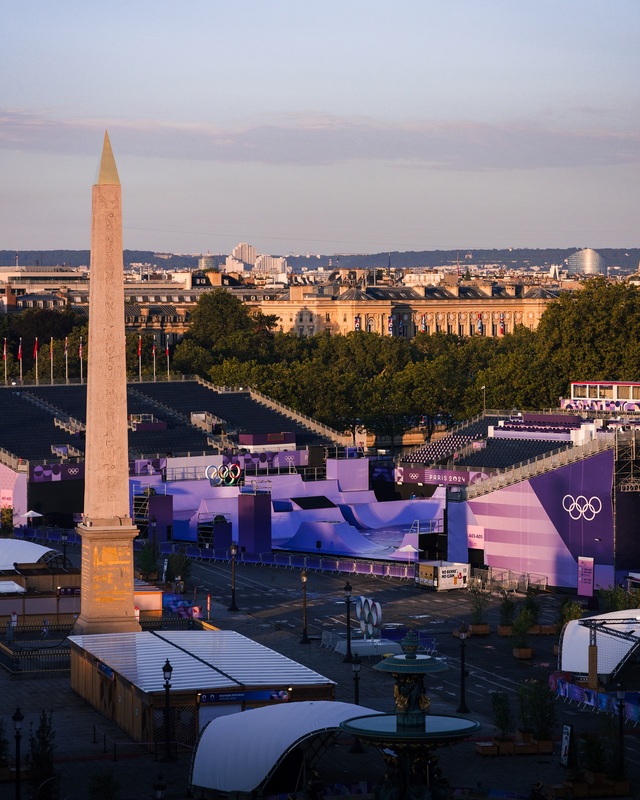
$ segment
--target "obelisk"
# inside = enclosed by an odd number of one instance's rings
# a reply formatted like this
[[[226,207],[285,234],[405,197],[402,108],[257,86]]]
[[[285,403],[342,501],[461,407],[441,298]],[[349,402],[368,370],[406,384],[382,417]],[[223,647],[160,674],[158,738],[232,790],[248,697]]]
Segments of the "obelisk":
[[[141,630],[134,611],[133,540],[138,534],[129,513],[128,444],[124,307],[121,186],[108,135],[106,132],[97,183],[93,187],[91,241],[85,466],[85,487],[83,519],[77,528],[82,540],[81,610],[73,632],[80,634],[127,632]]]

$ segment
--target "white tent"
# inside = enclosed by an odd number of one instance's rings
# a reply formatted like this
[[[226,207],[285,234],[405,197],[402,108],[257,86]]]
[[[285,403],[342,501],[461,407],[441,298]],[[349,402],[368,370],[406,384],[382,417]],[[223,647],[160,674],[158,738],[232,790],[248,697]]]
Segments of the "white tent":
[[[337,732],[341,722],[357,716],[380,713],[357,705],[331,701],[302,701],[262,707],[215,718],[202,731],[193,760],[191,785],[226,792],[251,792],[259,788],[289,751],[303,742],[324,732]]]
[[[6,538],[8,539],[0,539],[0,570],[12,570],[14,563],[28,563],[32,564],[41,561],[48,561],[50,557],[56,555],[57,551],[45,546],[23,540]]]
[[[606,613],[585,618],[591,623],[596,623],[595,632],[595,641],[597,648],[597,675],[609,676],[616,672],[619,666],[640,643],[640,608]],[[580,624],[581,620],[574,620],[567,623],[563,630],[560,643],[560,670],[580,674],[589,674],[589,656],[590,626]],[[630,638],[621,638],[619,634],[625,634]]]
[[[26,589],[22,586],[14,581],[6,580],[8,581],[0,581],[0,595],[4,594],[25,593]]]

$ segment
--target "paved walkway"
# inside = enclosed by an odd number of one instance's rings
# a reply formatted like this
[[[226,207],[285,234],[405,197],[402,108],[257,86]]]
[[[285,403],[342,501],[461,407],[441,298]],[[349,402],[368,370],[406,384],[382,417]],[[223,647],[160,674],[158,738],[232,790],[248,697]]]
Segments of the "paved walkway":
[[[56,765],[61,787],[60,800],[86,800],[89,796],[89,783],[98,773],[111,773],[121,785],[118,800],[136,800],[153,797],[153,784],[160,772],[167,784],[166,798],[187,798],[191,755],[183,753],[175,763],[161,763],[132,742],[113,724],[92,709],[69,689],[69,677],[15,679],[0,671],[1,706],[12,753],[14,749],[11,716],[17,704],[25,714],[23,752],[27,752],[29,729],[37,725],[41,710],[52,711],[55,731]],[[473,741],[439,750],[440,767],[453,786],[488,789],[527,797],[531,786],[538,781],[557,784],[566,778],[566,771],[559,763],[559,755],[484,758],[475,754]],[[233,629],[315,670],[337,682],[336,700],[352,703],[354,689],[352,668],[341,655],[325,647],[316,638],[308,645],[300,645],[300,634],[243,614],[229,613],[223,605],[216,603],[212,615],[220,626]],[[385,770],[379,752],[369,747],[364,754],[351,754],[347,743],[332,748],[323,759],[320,769],[324,782],[351,785],[362,779],[376,782]],[[363,662],[360,684],[360,703],[381,711],[393,712],[392,677],[372,670],[375,660]],[[455,713],[452,704],[432,695],[432,713]],[[481,737],[490,737],[494,729],[489,720],[472,712],[468,715],[482,723]],[[0,783],[0,800],[14,798],[14,786]],[[30,795],[24,788],[23,800]]]

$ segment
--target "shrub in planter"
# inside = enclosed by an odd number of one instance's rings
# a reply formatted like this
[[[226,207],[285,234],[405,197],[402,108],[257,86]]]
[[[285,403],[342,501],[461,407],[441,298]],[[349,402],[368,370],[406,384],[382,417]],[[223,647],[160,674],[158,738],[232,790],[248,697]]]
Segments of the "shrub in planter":
[[[471,621],[472,625],[481,625],[486,623],[485,614],[490,601],[490,593],[480,587],[474,586],[467,590],[471,601]]]
[[[583,615],[583,609],[581,604],[577,601],[569,598],[565,598],[559,611],[558,624],[561,628],[570,621],[581,619]]]
[[[499,608],[499,625],[504,628],[510,628],[513,624],[516,611],[516,605],[510,594],[504,591],[502,597]]]
[[[512,644],[515,649],[520,649],[529,647],[529,632],[534,623],[531,611],[525,607],[522,607],[514,620],[512,627]]]
[[[520,718],[523,729],[531,732],[534,738],[539,741],[548,741],[553,739],[557,720],[556,711],[555,696],[547,684],[541,680],[519,684],[518,691]]]
[[[157,548],[153,542],[147,541],[139,552],[135,555],[135,562],[137,570],[143,579],[148,580],[156,580],[158,572],[158,552]]]
[[[523,607],[530,612],[532,620],[531,628],[532,627],[539,624],[540,614],[540,607],[535,590],[529,589],[526,594]]]
[[[499,732],[499,740],[506,740],[510,738],[513,732],[513,717],[507,692],[497,691],[492,694],[492,707],[494,723]]]

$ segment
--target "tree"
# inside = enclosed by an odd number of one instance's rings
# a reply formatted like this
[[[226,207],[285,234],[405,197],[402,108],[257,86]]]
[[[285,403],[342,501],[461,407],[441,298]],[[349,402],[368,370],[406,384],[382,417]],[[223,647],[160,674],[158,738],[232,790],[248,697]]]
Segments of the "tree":
[[[29,766],[31,787],[34,797],[37,796],[38,800],[57,800],[59,793],[59,788],[54,766],[55,738],[55,731],[52,724],[52,713],[43,710],[40,715],[39,724],[35,731],[31,730],[29,734],[29,752],[27,757]]]

